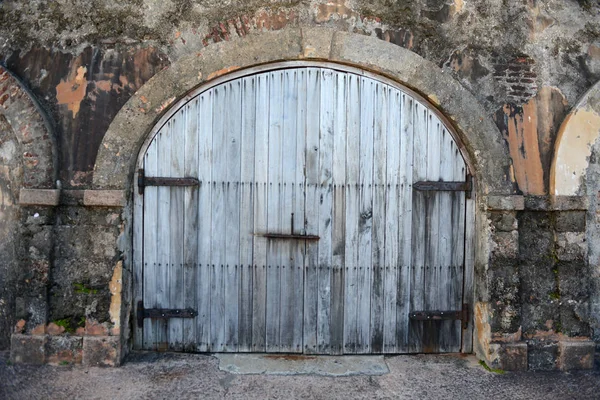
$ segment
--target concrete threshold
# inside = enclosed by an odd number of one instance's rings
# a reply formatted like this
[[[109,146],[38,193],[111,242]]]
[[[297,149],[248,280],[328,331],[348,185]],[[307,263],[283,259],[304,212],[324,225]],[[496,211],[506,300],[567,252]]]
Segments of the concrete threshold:
[[[306,375],[329,376],[347,376],[360,375],[375,376],[388,374],[389,370],[383,356],[319,356],[284,354],[230,354],[223,353],[213,355],[219,359],[219,369],[230,373],[243,375],[248,374],[281,375]]]

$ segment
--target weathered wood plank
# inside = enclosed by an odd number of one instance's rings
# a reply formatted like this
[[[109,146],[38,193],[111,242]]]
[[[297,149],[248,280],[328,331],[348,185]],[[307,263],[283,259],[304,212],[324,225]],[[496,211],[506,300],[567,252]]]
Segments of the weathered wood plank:
[[[426,233],[426,193],[420,192],[413,192],[412,223],[412,263],[410,311],[419,311],[425,308],[424,277],[426,250],[429,246],[425,243]],[[427,179],[427,109],[419,103],[415,102],[414,107],[413,121],[414,125],[413,136],[414,143],[413,150],[413,165],[412,182]],[[409,337],[409,352],[423,352],[423,322],[410,320]]]
[[[228,92],[225,99],[228,110],[236,116],[235,118],[226,118],[225,133],[227,142],[226,147],[226,162],[223,166],[226,170],[226,208],[225,217],[226,221],[225,236],[225,275],[224,279],[225,301],[225,352],[237,352],[238,348],[239,322],[239,301],[240,295],[239,291],[240,281],[239,277],[241,269],[240,260],[240,214],[241,152],[241,125],[242,121],[240,117],[242,112],[241,103],[241,80],[236,80],[227,84]]]
[[[409,352],[409,322],[411,287],[411,278],[413,269],[412,252],[412,218],[413,192],[412,188],[413,176],[413,156],[414,126],[413,119],[415,115],[414,111],[415,103],[413,98],[404,93],[395,97],[394,109],[401,109],[400,122],[401,126],[400,145],[399,194],[399,217],[400,221],[399,232],[399,264],[396,318],[397,322],[396,337],[396,352]]]
[[[200,96],[198,107],[198,160],[196,166],[200,183],[198,190],[198,278],[197,284],[198,310],[196,332],[197,350],[203,352],[212,350],[211,329],[211,309],[213,265],[212,252],[212,190],[213,186],[212,177],[213,152],[212,148],[213,142],[213,95],[211,90]]]
[[[270,104],[269,108],[268,179],[268,207],[267,228],[268,232],[281,233],[282,225],[282,193],[282,151],[283,85],[283,75],[281,71],[269,72],[269,92]],[[281,277],[280,271],[282,264],[282,242],[270,239],[267,243],[267,275],[266,320],[266,340],[267,352],[278,352],[280,348],[280,323]]]
[[[242,80],[242,88],[241,101],[242,113],[241,117],[242,123],[240,168],[241,180],[240,226],[239,236],[240,256],[240,264],[239,268],[240,280],[239,313],[239,327],[238,352],[252,352],[252,319],[253,297],[253,274],[254,214],[253,193],[255,176],[254,167],[256,116],[256,82],[255,77],[247,77]]]
[[[346,200],[345,209],[345,260],[346,270],[344,316],[344,353],[352,354],[356,353],[358,341],[357,321],[358,299],[357,285],[359,212],[359,200],[358,183],[360,178],[359,163],[355,162],[346,162],[346,189],[345,196]],[[359,160],[360,156],[360,78],[354,75],[348,74],[347,100],[347,127],[346,160]]]
[[[332,172],[333,186],[332,233],[332,276],[331,305],[331,354],[343,354],[344,306],[344,287],[345,271],[344,267],[345,245],[345,193],[346,171],[346,140],[347,130],[346,124],[347,74],[337,73],[335,77],[335,88],[333,148],[332,152],[333,160]]]
[[[226,185],[227,135],[224,116],[228,113],[229,106],[226,101],[228,86],[219,86],[213,89],[213,128],[212,132],[213,146],[212,193],[211,191],[212,211],[212,218],[211,267],[212,271],[211,280],[211,351],[221,352],[226,350],[226,338],[225,334],[226,316],[225,281],[224,277],[226,269],[226,250],[225,243],[228,239],[226,235]]]
[[[165,211],[169,214],[170,242],[170,252],[167,284],[168,288],[169,308],[184,309],[184,269],[183,265],[184,259],[184,187],[170,187],[170,207]],[[184,148],[185,140],[184,136],[186,119],[184,107],[172,119],[170,167],[170,177],[181,177],[184,173]],[[167,320],[169,350],[183,351],[183,319],[175,318]]]
[[[144,197],[136,192],[134,193],[133,226],[133,280],[132,284],[133,290],[133,304],[137,305],[139,301],[144,301],[144,257],[143,253],[144,235]],[[137,323],[132,325],[133,335],[133,349],[140,350],[144,348],[144,333],[143,326],[139,327]],[[133,321],[137,321],[137,313],[134,307],[133,311],[134,315]],[[137,182],[137,171],[134,175],[134,182]],[[146,155],[143,157],[145,162]]]
[[[396,330],[400,323],[397,319],[398,290],[399,244],[401,222],[400,217],[401,207],[398,201],[402,200],[399,187],[402,149],[401,144],[401,92],[393,91],[390,96],[389,103],[389,119],[386,134],[386,168],[385,215],[386,220],[384,228],[385,241],[383,271],[383,314],[384,318],[383,335],[383,352],[388,353],[393,353],[397,351],[397,339]]]
[[[371,327],[370,338],[370,353],[383,353],[384,303],[384,282],[385,254],[386,198],[387,176],[387,140],[389,113],[389,87],[378,83],[375,88],[376,92],[374,107],[373,162],[373,208],[371,268],[371,280],[372,284],[370,304],[370,323]],[[392,151],[399,151],[399,146]]]
[[[156,289],[156,282],[158,269],[157,250],[157,241],[158,187],[148,187],[144,192],[144,224],[143,229],[144,235],[143,239],[144,247],[143,261],[144,265],[144,272],[143,277],[144,283],[143,292],[144,306],[152,308],[157,306]],[[158,139],[154,138],[144,157],[144,168],[150,173],[157,173],[157,165],[158,149],[156,143]],[[143,330],[143,348],[149,350],[154,349],[155,337],[155,322],[150,319],[145,319]]]
[[[319,230],[319,199],[317,190],[319,179],[319,132],[320,110],[320,97],[321,85],[320,70],[315,68],[308,68],[306,72],[306,111],[305,151],[306,173],[305,199],[306,211],[310,210],[310,214],[305,217],[305,228],[307,234],[317,234]],[[305,274],[303,335],[304,345],[304,353],[318,353],[317,342],[318,296],[318,242],[306,242]]]
[[[318,312],[317,339],[320,353],[330,353],[331,337],[331,279],[332,255],[331,240],[332,192],[332,177],[333,159],[332,155],[333,145],[333,128],[334,120],[333,109],[334,99],[332,90],[334,75],[331,70],[321,69],[321,78],[320,134],[319,149],[319,190],[319,216],[318,221],[320,241],[318,247]]]
[[[268,75],[264,74],[256,76],[256,107],[254,169],[255,178],[254,195],[254,233],[263,233],[267,231],[267,217],[268,160],[269,139],[268,132],[268,117],[270,103],[269,98]],[[266,286],[267,278],[266,274],[267,260],[267,239],[259,236],[254,236],[254,245],[253,264],[254,268],[253,283],[253,311],[252,316],[253,320],[252,335],[253,351],[257,352],[266,351],[266,305],[267,299]]]

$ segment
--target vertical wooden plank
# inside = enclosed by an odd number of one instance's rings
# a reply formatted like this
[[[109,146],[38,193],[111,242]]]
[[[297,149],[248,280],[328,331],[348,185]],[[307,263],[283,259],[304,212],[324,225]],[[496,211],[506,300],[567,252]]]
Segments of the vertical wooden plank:
[[[225,118],[226,153],[226,163],[224,167],[226,171],[226,179],[225,246],[225,263],[224,290],[225,312],[225,352],[237,352],[238,346],[239,301],[240,243],[240,192],[241,170],[241,100],[241,80],[237,79],[226,84],[228,92],[226,98],[227,109],[233,115]]]
[[[307,234],[319,234],[319,198],[318,194],[319,170],[319,161],[320,157],[319,144],[320,98],[321,85],[320,70],[316,68],[307,68],[306,73],[306,131],[305,136],[306,140],[305,151],[306,168],[305,206],[306,210],[310,210],[310,214],[305,217],[305,229]],[[307,242],[306,247],[304,303],[304,353],[317,353],[318,285],[318,242]]]
[[[156,285],[157,289],[155,303],[157,308],[171,308],[169,302],[169,279],[170,241],[171,232],[170,219],[170,207],[171,189],[168,187],[158,187],[157,241],[156,242],[158,267]],[[165,130],[159,134],[157,143],[158,147],[157,176],[170,176],[171,152],[171,136],[173,128],[173,122],[169,121],[166,125]],[[168,320],[157,320],[153,322],[155,333],[155,345],[157,350],[162,351],[167,350],[168,344]]]
[[[139,327],[137,323],[137,303],[144,300],[144,257],[143,253],[144,233],[144,196],[138,193],[138,188],[134,185],[134,207],[133,222],[134,226],[133,233],[133,308],[134,317],[132,321],[136,321],[132,325],[134,338],[133,339],[133,349],[138,350],[143,349],[144,333],[143,327]],[[137,170],[134,176],[134,182],[137,182],[138,176]],[[146,156],[144,154],[144,160],[142,163],[142,169]]]
[[[157,249],[157,239],[158,191],[158,187],[146,187],[144,191],[144,214],[143,237],[144,252],[143,256],[144,268],[143,281],[144,279],[143,294],[144,306],[148,308],[156,307],[156,290],[157,292],[156,282],[158,270]],[[155,137],[149,147],[144,157],[144,170],[146,174],[153,175],[157,172],[157,161],[158,156],[157,147],[157,138]],[[143,348],[147,350],[151,350],[155,348],[155,322],[150,319],[144,319],[143,334]]]
[[[241,159],[240,166],[241,188],[240,223],[240,270],[239,327],[239,340],[238,352],[252,352],[253,269],[253,242],[254,206],[253,202],[254,172],[255,131],[256,125],[256,103],[255,99],[256,91],[256,78],[252,76],[243,78],[241,99],[242,111]]]
[[[412,258],[412,219],[413,191],[412,187],[413,177],[413,139],[414,127],[413,123],[415,99],[404,93],[398,93],[397,102],[393,109],[400,109],[400,126],[401,130],[400,141],[399,204],[399,264],[396,319],[397,323],[396,334],[397,352],[409,352],[409,321],[411,289],[411,278],[413,269]]]
[[[473,336],[474,314],[474,275],[475,253],[476,204],[475,198],[466,199],[465,216],[465,241],[464,270],[463,274],[464,278],[462,302],[469,308],[469,320],[467,326],[462,331],[462,344],[461,351],[464,353],[470,353],[473,349]],[[457,271],[459,276],[461,271]]]
[[[303,217],[294,213],[294,197],[296,189],[296,135],[297,97],[296,70],[283,70],[282,75],[282,105],[281,126],[282,132],[281,155],[282,168],[281,185],[282,190],[281,215],[281,233],[292,233],[294,221],[301,221]],[[294,257],[300,244],[297,240],[286,240],[280,242],[280,248],[282,260],[280,271],[281,286],[280,291],[280,345],[279,352],[291,352],[300,351],[295,346],[294,340],[295,320],[301,317],[296,306],[293,289],[296,282],[294,283],[296,262]]]
[[[384,307],[384,281],[385,255],[386,199],[387,173],[387,142],[389,111],[389,94],[390,88],[386,85],[377,83],[375,87],[373,149],[373,170],[372,241],[371,256],[372,262],[371,279],[372,283],[370,321],[371,329],[371,353],[383,353]],[[390,149],[391,152],[399,152],[399,143],[391,143],[395,148]]]
[[[410,301],[410,311],[423,311],[425,305],[424,288],[425,250],[427,246],[425,242],[426,204],[425,192],[413,191],[412,226],[412,263]],[[413,164],[412,183],[427,179],[427,109],[416,101],[413,105],[413,138],[414,142],[413,149]],[[424,349],[422,345],[423,337],[423,322],[411,320],[409,330],[409,352],[420,352]]]
[[[212,350],[211,327],[211,314],[212,282],[214,263],[212,256],[212,189],[214,185],[212,181],[213,147],[213,91],[209,90],[199,97],[197,114],[198,118],[197,136],[198,158],[197,167],[199,183],[198,196],[198,275],[197,285],[198,309],[196,332],[197,351],[204,352]]]
[[[225,330],[226,319],[225,310],[225,295],[224,280],[226,261],[226,184],[227,135],[224,120],[229,108],[227,101],[227,86],[218,86],[213,89],[213,129],[212,133],[213,151],[213,159],[211,205],[212,209],[211,276],[211,351],[220,352],[224,351],[226,343]]]
[[[348,74],[347,103],[347,133],[346,150],[347,164],[346,168],[345,215],[345,256],[346,276],[344,292],[345,296],[344,309],[344,353],[352,354],[356,353],[358,341],[357,333],[357,312],[358,308],[357,299],[358,236],[359,208],[358,188],[359,180],[359,165],[357,161],[360,157],[360,88],[360,78],[352,74]]]
[[[332,276],[331,305],[331,354],[343,354],[344,303],[345,251],[345,201],[346,163],[346,109],[347,87],[347,74],[337,72],[335,76],[334,128],[333,137],[333,176],[332,247]]]
[[[294,134],[296,142],[295,151],[295,189],[293,197],[293,205],[295,220],[294,227],[295,233],[306,234],[305,223],[306,218],[305,207],[305,186],[306,148],[306,136],[305,138],[306,126],[307,105],[306,98],[306,69],[298,69],[295,77],[296,83],[296,124]],[[293,298],[293,304],[296,314],[293,320],[293,346],[295,351],[302,352],[303,348],[304,275],[305,265],[306,242],[302,241],[298,241],[293,249],[294,267],[291,295]]]
[[[386,218],[385,231],[385,240],[383,281],[384,301],[383,352],[388,353],[393,353],[397,351],[397,339],[396,330],[398,325],[396,308],[398,303],[397,294],[399,254],[399,231],[401,222],[399,213],[401,206],[397,203],[401,200],[399,184],[403,178],[400,174],[400,166],[402,153],[401,138],[401,105],[402,93],[394,89],[389,96],[389,122],[386,133],[387,150],[386,155],[386,171],[385,214]]]
[[[319,264],[318,277],[318,322],[317,339],[320,353],[330,353],[331,335],[331,321],[330,317],[331,309],[331,270],[332,262],[331,239],[332,195],[332,172],[333,160],[332,156],[333,144],[333,110],[334,98],[333,91],[334,79],[333,70],[321,69],[321,79],[320,136],[319,146],[320,150],[319,157],[319,234],[320,238],[318,249]]]
[[[183,265],[184,257],[184,196],[185,192],[183,188],[173,187],[170,190],[170,207],[168,211],[170,231],[170,254],[168,270],[168,278],[169,302],[170,308],[184,308],[184,269]],[[180,177],[184,175],[184,155],[186,112],[184,107],[177,112],[172,118],[170,169],[169,175],[173,177]],[[179,351],[183,350],[183,319],[174,318],[167,320],[169,349]]]
[[[452,253],[453,249],[452,246],[453,232],[456,227],[453,220],[453,212],[452,201],[455,196],[454,192],[438,192],[439,204],[439,267],[438,310],[457,310],[456,305],[452,300],[452,296],[455,288],[453,284],[452,274],[453,264]],[[440,179],[444,181],[454,181],[454,155],[452,149],[452,138],[445,128],[441,127],[440,132]],[[457,321],[442,321],[439,336],[439,346],[440,352],[445,352],[452,351],[456,344],[456,337],[453,333]]]
[[[371,266],[372,256],[372,240],[373,206],[372,202],[373,188],[373,173],[374,105],[376,85],[374,80],[367,78],[361,78],[361,111],[359,172],[360,178],[359,185],[359,210],[357,291],[358,295],[357,314],[357,353],[366,353],[370,351]]]
[[[268,163],[268,207],[267,228],[268,232],[281,232],[282,226],[282,145],[283,81],[283,73],[279,71],[274,71],[269,73],[270,84],[269,89],[270,106],[269,111]],[[281,242],[277,240],[267,240],[267,265],[266,344],[267,352],[278,352],[280,344],[280,300],[281,276],[280,271],[282,263]]]
[[[440,192],[426,192],[425,250],[425,273],[424,280],[425,310],[439,310],[439,272],[440,268],[439,251]],[[428,110],[427,149],[427,175],[426,180],[437,182],[440,178],[440,122],[432,112]],[[439,332],[441,325],[441,321],[424,321],[423,326],[423,351],[430,353],[439,352]]]
[[[268,134],[269,94],[269,84],[268,73],[256,75],[256,94],[255,101],[256,107],[254,164],[255,178],[253,204],[254,202],[254,233],[261,234],[267,232],[267,213],[268,157],[269,139]],[[266,306],[267,298],[266,290],[267,238],[255,235],[253,261],[254,270],[253,281],[253,297],[252,316],[253,320],[252,333],[252,350],[256,352],[266,351]]]
[[[183,307],[199,310],[197,299],[198,253],[198,200],[199,190],[195,187],[185,187],[184,192],[184,203],[183,244],[184,248],[183,261]],[[184,176],[198,178],[198,113],[199,97],[186,104],[183,157],[184,161]],[[188,351],[196,350],[196,333],[197,321],[193,319],[183,319],[183,348]]]

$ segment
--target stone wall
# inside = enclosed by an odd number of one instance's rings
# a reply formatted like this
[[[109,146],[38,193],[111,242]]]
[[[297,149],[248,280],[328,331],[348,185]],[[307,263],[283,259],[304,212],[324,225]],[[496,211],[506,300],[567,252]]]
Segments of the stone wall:
[[[99,176],[100,166],[137,155],[120,153],[116,149],[138,150],[142,139],[119,134],[137,129],[147,133],[169,106],[189,89],[239,67],[278,59],[268,54],[291,54],[291,47],[301,49],[296,59],[325,59],[353,63],[350,59],[328,52],[335,44],[333,34],[311,37],[314,27],[337,33],[351,33],[406,49],[439,67],[437,71],[415,68],[404,83],[432,101],[458,128],[473,162],[492,157],[498,168],[478,168],[477,251],[474,318],[476,335],[474,350],[490,363],[507,369],[589,367],[590,337],[600,343],[600,288],[597,203],[597,151],[585,157],[583,171],[591,170],[586,190],[554,198],[553,168],[563,120],[581,106],[578,101],[600,78],[600,2],[588,0],[507,0],[502,2],[449,0],[382,1],[343,0],[215,1],[183,0],[146,1],[6,0],[0,6],[0,62],[19,79],[0,89],[0,349],[8,347],[11,333],[14,358],[29,362],[86,362],[90,364],[115,365],[130,346],[129,325],[131,306],[131,181],[130,164],[122,181],[111,175]],[[452,78],[483,113],[480,126],[457,119],[450,107],[468,97],[438,99],[431,88],[440,86],[437,75]],[[502,154],[486,151],[486,146],[469,143],[470,132],[461,130],[461,123],[490,133],[486,120],[495,122]],[[393,52],[367,54],[372,47],[365,41],[362,66],[394,77],[400,61],[386,58]],[[252,39],[267,32],[281,32],[259,53]],[[235,45],[227,65],[211,68],[228,43]],[[28,122],[23,117],[46,114],[50,119]],[[576,163],[581,152],[577,148],[566,151]],[[576,364],[574,355],[586,355],[587,364]],[[127,115],[144,114],[129,127]],[[31,103],[15,103],[25,91]],[[511,165],[495,159],[509,153]],[[162,88],[155,85],[161,78],[171,82]],[[508,180],[511,193],[499,193]],[[194,61],[210,67],[193,69]],[[114,158],[98,159],[104,151]],[[118,189],[113,192],[92,189]]]

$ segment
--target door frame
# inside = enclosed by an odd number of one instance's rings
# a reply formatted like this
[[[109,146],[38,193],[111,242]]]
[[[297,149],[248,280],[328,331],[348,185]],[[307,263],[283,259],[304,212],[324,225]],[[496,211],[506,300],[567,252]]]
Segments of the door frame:
[[[467,167],[467,172],[472,176],[474,169],[467,150],[449,119],[444,116],[432,103],[418,93],[388,77],[352,66],[325,61],[282,61],[254,66],[228,73],[195,88],[178,101],[171,105],[152,128],[139,149],[134,176],[134,185],[138,180],[138,170],[143,167],[144,155],[155,136],[168,121],[188,102],[203,92],[231,80],[259,73],[290,68],[307,67],[314,67],[327,68],[368,77],[394,87],[408,94],[424,104],[437,116],[451,135],[459,149]],[[465,222],[465,243],[463,289],[463,303],[468,305],[469,311],[469,324],[462,330],[461,347],[461,353],[472,353],[473,341],[473,325],[474,283],[476,202],[477,192],[476,188],[477,182],[473,177],[472,198],[466,199]],[[133,186],[133,277],[132,311],[133,321],[137,321],[137,310],[135,306],[143,297],[143,275],[142,252],[137,249],[143,249],[143,196],[139,194],[137,188]],[[133,333],[133,349],[141,349],[143,340],[143,330],[134,323],[132,327]]]

